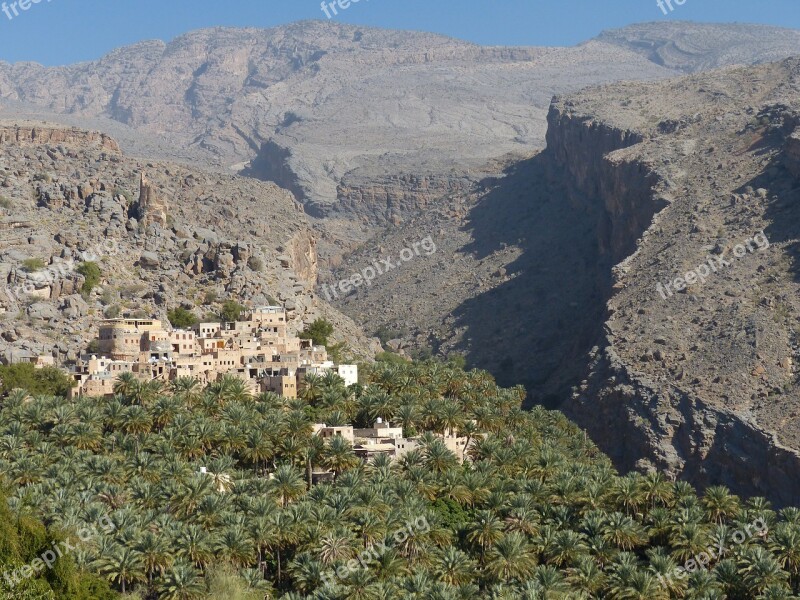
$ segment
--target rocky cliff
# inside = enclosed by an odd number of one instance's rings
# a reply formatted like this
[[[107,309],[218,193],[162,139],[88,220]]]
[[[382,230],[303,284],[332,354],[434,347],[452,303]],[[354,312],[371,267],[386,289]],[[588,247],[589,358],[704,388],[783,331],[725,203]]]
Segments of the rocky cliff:
[[[0,127],[0,145],[12,144],[17,146],[26,145],[59,144],[76,145],[97,145],[104,149],[116,152],[120,151],[118,143],[113,139],[104,133],[77,129],[71,129],[55,126],[28,124],[23,124],[4,125]]]
[[[732,71],[633,90],[630,86],[586,93],[553,105],[547,142],[575,185],[573,200],[600,204],[605,222],[595,227],[600,251],[610,252],[615,268],[604,331],[594,349],[588,375],[564,407],[623,469],[657,468],[702,486],[721,483],[748,495],[764,495],[783,505],[800,496],[799,395],[793,366],[797,350],[797,277],[793,265],[800,228],[794,207],[798,197],[793,140],[797,107],[793,107],[800,61],[794,60],[757,69]]]
[[[434,256],[415,260],[336,301],[336,305],[388,339],[391,347],[410,354],[421,349],[464,353],[471,365],[488,366],[502,384],[525,383],[533,401],[564,407],[625,470],[657,468],[704,486],[721,482],[744,494],[763,494],[784,505],[800,493],[800,393],[794,366],[800,352],[797,260],[800,225],[796,149],[798,60],[752,68],[738,68],[661,83],[612,85],[556,99],[549,112],[546,150],[528,160],[507,164],[502,177],[485,179],[467,195],[457,195],[396,227],[349,257],[334,279],[379,256],[394,256],[420,236],[431,235],[439,247]],[[675,289],[675,280],[695,271],[699,273],[688,285]],[[396,292],[413,288],[411,297]]]

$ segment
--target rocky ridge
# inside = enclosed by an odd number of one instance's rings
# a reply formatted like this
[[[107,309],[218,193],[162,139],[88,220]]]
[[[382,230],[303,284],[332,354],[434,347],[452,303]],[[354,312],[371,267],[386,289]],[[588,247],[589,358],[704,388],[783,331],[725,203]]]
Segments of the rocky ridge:
[[[114,51],[96,62],[52,69],[32,64],[0,65],[0,92],[7,114],[38,110],[70,119],[110,119],[148,136],[167,138],[183,157],[189,151],[215,165],[233,167],[291,190],[312,215],[328,217],[321,255],[326,260],[357,246],[388,223],[396,224],[456,190],[463,190],[487,177],[486,165],[504,155],[529,156],[543,146],[550,97],[590,85],[621,80],[654,80],[689,71],[733,63],[772,60],[798,51],[797,32],[765,27],[747,36],[746,51],[734,51],[743,40],[741,26],[650,23],[611,32],[573,48],[518,48],[484,47],[433,34],[384,30],[309,20],[268,30],[220,28],[191,32],[168,43],[152,40]]]
[[[334,322],[338,339],[346,341],[356,355],[371,356],[376,348],[352,322],[313,296],[317,268],[316,239],[300,206],[289,193],[272,184],[229,175],[219,175],[167,163],[137,161],[122,154],[110,138],[96,133],[65,130],[46,124],[6,124],[0,126],[3,152],[0,161],[2,203],[0,225],[0,279],[5,287],[0,302],[3,308],[0,349],[6,361],[21,353],[50,353],[62,361],[74,359],[92,337],[101,315],[141,314],[165,319],[167,310],[180,305],[194,310],[197,317],[215,311],[226,298],[253,305],[279,301],[290,310],[294,331],[320,315]],[[103,276],[100,286],[89,292],[82,288],[86,278],[75,269],[84,260],[99,263]]]

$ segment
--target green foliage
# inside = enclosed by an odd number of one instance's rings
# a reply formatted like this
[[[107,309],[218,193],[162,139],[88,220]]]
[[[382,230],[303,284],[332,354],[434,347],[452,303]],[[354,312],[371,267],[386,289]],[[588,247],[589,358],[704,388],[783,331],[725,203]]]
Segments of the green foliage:
[[[102,272],[98,264],[91,261],[83,262],[75,269],[78,273],[84,276],[84,282],[81,289],[83,293],[89,294],[98,284],[99,286],[102,276]]]
[[[390,340],[403,337],[408,334],[408,328],[404,326],[399,328],[399,329],[391,327],[388,325],[382,325],[374,332],[374,336],[378,338],[385,350],[387,348],[387,344]]]
[[[318,318],[311,324],[304,329],[298,336],[302,339],[311,339],[315,345],[327,346],[329,336],[333,333],[334,329],[333,325],[330,322],[323,318]]]
[[[46,264],[42,259],[38,258],[31,258],[25,259],[22,263],[22,267],[24,271],[31,273],[36,272],[45,268]]]
[[[385,351],[380,353],[375,356],[375,360],[382,363],[398,364],[399,365],[408,363],[409,361],[405,358],[397,354],[392,352]]]
[[[447,360],[448,364],[452,365],[454,367],[462,370],[466,368],[466,358],[463,354],[454,353],[449,356]]]
[[[53,367],[36,368],[33,364],[25,362],[11,365],[0,365],[0,397],[5,396],[15,389],[22,389],[33,395],[44,394],[48,395],[65,396],[72,387],[72,379],[60,369]]]
[[[118,318],[121,312],[121,309],[119,305],[113,304],[115,305],[108,306],[104,311],[104,317],[108,319],[113,319]]]
[[[233,300],[226,300],[223,304],[220,316],[223,322],[234,322],[238,321],[241,315],[245,310],[245,307]]]
[[[113,189],[112,194],[115,197],[122,196],[125,200],[126,206],[130,206],[132,202],[132,194],[123,188],[118,187]]]
[[[27,514],[15,515],[10,511],[5,493],[0,493],[0,600],[114,600],[117,596],[106,583],[94,575],[84,573],[77,568],[73,556],[64,552],[60,556],[52,555],[55,561],[50,568],[41,559],[43,553],[57,547],[64,538],[50,530],[39,520]],[[22,571],[27,567],[34,567],[38,564],[42,566],[35,571],[31,570],[26,578]]]
[[[454,500],[449,498],[438,498],[432,503],[431,507],[439,517],[440,521],[444,527],[457,531],[463,528],[471,520],[472,516],[463,506]]]
[[[190,328],[198,322],[197,318],[191,311],[181,307],[176,307],[176,308],[169,310],[167,316],[172,326],[176,328]]]
[[[344,342],[338,342],[340,343],[331,344],[326,346],[329,359],[337,364],[343,364],[349,362],[348,353],[348,345]]]
[[[9,199],[5,196],[0,195],[0,208],[6,209],[10,209],[13,205],[13,204],[10,199]]]
[[[218,293],[214,290],[209,290],[205,292],[203,299],[203,305],[210,305],[217,301]]]
[[[13,394],[0,404],[0,468],[13,485],[8,503],[0,498],[0,555],[17,560],[54,536],[34,523],[17,525],[17,512],[73,532],[107,514],[117,526],[80,547],[81,564],[122,590],[150,600],[173,599],[329,598],[472,599],[669,600],[796,598],[800,587],[800,510],[789,508],[775,512],[763,498],[740,499],[721,487],[709,487],[701,497],[685,482],[674,482],[657,473],[620,475],[584,434],[561,414],[538,407],[528,412],[520,410],[524,388],[500,389],[488,373],[433,360],[422,363],[376,363],[363,368],[364,385],[346,389],[337,374],[307,374],[294,400],[267,393],[253,398],[242,380],[227,376],[204,388],[188,377],[165,385],[125,374],[115,382],[115,397],[66,400],[42,395],[28,398]],[[345,436],[314,436],[313,423],[372,425],[378,417],[417,435],[395,461],[382,454],[363,463]],[[72,564],[59,565],[46,579],[55,595],[7,597],[104,599],[108,596]],[[676,568],[722,543],[724,556],[706,557],[707,566],[684,579]],[[56,585],[49,577],[67,581],[82,576],[82,584]],[[360,565],[356,559],[365,550],[379,554]],[[467,448],[465,461],[447,447]],[[34,541],[25,544],[12,536],[20,531]],[[327,482],[314,485],[309,482],[327,471]],[[447,432],[458,432],[459,440],[443,439]]]

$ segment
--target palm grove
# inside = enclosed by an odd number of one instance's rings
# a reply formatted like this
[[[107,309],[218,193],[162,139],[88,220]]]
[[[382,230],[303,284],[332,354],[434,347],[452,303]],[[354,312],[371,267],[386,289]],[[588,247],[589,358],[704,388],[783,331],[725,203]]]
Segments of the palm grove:
[[[402,364],[379,362],[366,369],[365,384],[345,388],[338,376],[308,377],[297,400],[266,393],[252,398],[238,379],[226,377],[202,390],[193,379],[177,379],[169,387],[123,375],[116,383],[114,398],[69,400],[17,390],[6,395],[0,411],[0,469],[7,479],[9,520],[46,523],[47,532],[26,545],[26,552],[0,553],[4,571],[36,556],[52,536],[66,536],[105,517],[115,526],[61,558],[55,568],[12,589],[0,578],[0,598],[105,598],[117,594],[170,600],[204,598],[316,598],[320,600],[609,598],[618,599],[794,599],[800,587],[800,509],[773,510],[763,498],[743,501],[717,486],[698,496],[686,482],[669,482],[660,474],[619,476],[584,434],[557,412],[520,410],[523,389],[499,389],[488,374],[434,361]],[[312,423],[368,425],[378,418],[402,424],[407,435],[421,435],[422,446],[394,462],[380,456],[365,465],[341,437],[325,442],[312,434]],[[461,465],[437,435],[450,428],[471,440],[468,460]],[[713,546],[728,550],[684,577],[675,577],[677,568]],[[311,485],[311,473],[316,466],[334,472],[330,483]],[[427,525],[398,542],[397,532],[422,518]],[[765,527],[742,541],[734,538],[758,519]],[[6,547],[12,531],[1,534]],[[372,559],[361,563],[365,550]]]

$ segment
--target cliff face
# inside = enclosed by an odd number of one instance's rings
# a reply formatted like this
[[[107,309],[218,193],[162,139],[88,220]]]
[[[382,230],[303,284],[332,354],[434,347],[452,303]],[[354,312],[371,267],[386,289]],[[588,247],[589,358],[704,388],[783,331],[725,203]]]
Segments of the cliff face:
[[[439,249],[430,257],[416,259],[335,302],[370,330],[391,330],[395,346],[408,353],[419,347],[465,354],[469,364],[489,369],[503,385],[525,384],[531,401],[564,408],[623,469],[660,469],[703,486],[720,483],[746,495],[766,495],[781,505],[800,495],[800,392],[795,366],[800,358],[800,270],[800,197],[795,134],[800,60],[686,78],[661,84],[607,86],[556,100],[550,109],[546,151],[506,167],[503,177],[484,181],[471,199],[455,197],[380,236],[351,257],[332,279],[336,280],[379,256],[395,256],[415,240],[430,234]],[[677,291],[674,280],[696,270],[702,276]],[[397,289],[414,289],[413,294],[398,295]]]
[[[109,151],[119,152],[120,148],[115,140],[103,133],[99,132],[31,124],[16,125],[16,124],[0,125],[0,145],[12,144],[18,146],[24,145],[61,144],[85,146],[86,145],[98,146]]]
[[[796,357],[797,274],[791,265],[800,224],[796,211],[797,181],[796,109],[787,100],[796,96],[797,60],[775,65],[656,85],[636,93],[628,86],[581,94],[566,102],[556,102],[551,111],[547,151],[571,178],[570,200],[602,215],[594,231],[600,251],[609,254],[615,265],[604,330],[591,354],[587,375],[563,407],[623,469],[660,469],[701,486],[724,484],[744,495],[763,495],[782,505],[800,497],[800,447],[797,378],[793,367]],[[689,278],[686,274],[697,273],[684,289],[663,291],[677,277]],[[755,87],[745,94],[745,82]],[[670,98],[668,107],[659,98]]]
[[[547,157],[563,170],[569,193],[569,201],[577,205],[594,203],[602,206],[595,227],[599,251],[616,263],[628,256],[635,250],[637,240],[650,225],[655,214],[667,205],[664,199],[654,196],[653,189],[659,179],[650,166],[635,158],[635,154],[623,151],[643,141],[641,134],[630,130],[622,130],[594,120],[588,116],[572,113],[566,105],[554,102],[548,116]]]

